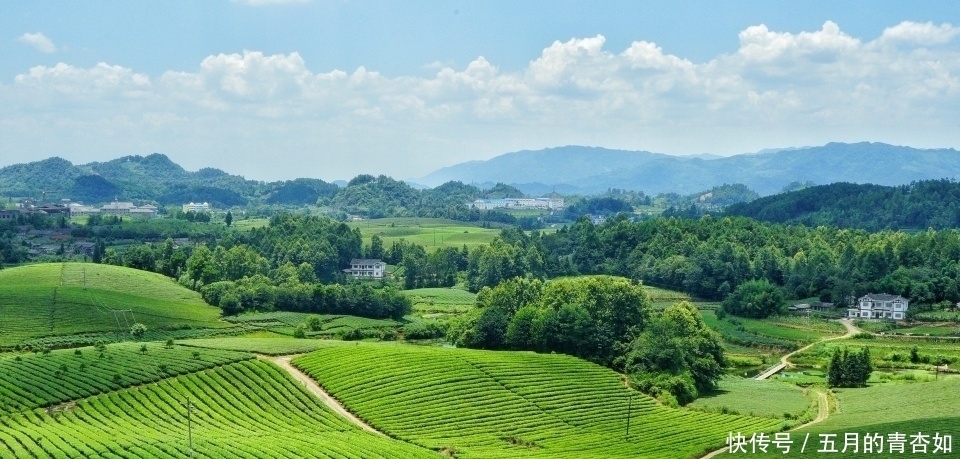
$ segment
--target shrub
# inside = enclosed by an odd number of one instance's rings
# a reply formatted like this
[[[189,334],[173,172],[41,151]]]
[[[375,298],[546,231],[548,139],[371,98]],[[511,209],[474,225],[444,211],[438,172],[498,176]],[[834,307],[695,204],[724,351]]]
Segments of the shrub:
[[[301,339],[306,338],[306,326],[303,324],[299,324],[296,328],[293,333],[293,337],[296,338]]]
[[[441,338],[446,335],[446,329],[442,324],[435,322],[419,322],[405,325],[402,330],[405,339],[430,339]]]
[[[397,340],[398,336],[396,330],[392,329],[385,329],[381,334],[380,339],[383,341],[393,341]]]

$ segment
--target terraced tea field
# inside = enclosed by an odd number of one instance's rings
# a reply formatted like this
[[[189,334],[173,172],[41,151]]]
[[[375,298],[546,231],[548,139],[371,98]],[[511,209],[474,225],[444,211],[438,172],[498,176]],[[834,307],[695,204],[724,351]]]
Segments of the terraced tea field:
[[[328,347],[293,360],[294,365],[303,369],[363,420],[391,436],[434,450],[446,451],[461,458],[507,458],[530,457],[570,458],[687,458],[723,445],[729,430],[771,431],[780,429],[785,422],[768,418],[726,415],[667,408],[625,387],[622,377],[605,368],[569,356],[511,352],[494,352],[368,343],[358,343],[352,346]],[[632,420],[629,439],[625,439],[628,409]]]
[[[53,351],[48,354],[36,353],[0,353],[0,414],[33,409],[66,402],[135,385],[158,381],[162,379],[253,358],[252,354],[210,349],[192,349],[176,345],[170,348],[161,343],[148,343],[146,353],[141,352],[142,343],[109,344],[100,358],[100,352],[92,347]]]
[[[177,458],[190,457],[186,401],[191,403],[193,458],[386,458],[407,459],[440,457],[436,453],[401,442],[362,431],[338,417],[275,365],[259,361],[248,361],[81,400],[55,417],[39,410],[0,416],[0,458]]]
[[[297,326],[305,323],[312,317],[320,318],[320,330],[314,331],[308,330],[306,335],[333,335],[339,332],[344,332],[356,329],[378,329],[399,327],[401,323],[388,319],[375,319],[355,316],[305,313],[277,311],[262,313],[248,313],[225,318],[229,322],[241,325],[260,328],[287,335],[292,335]]]
[[[306,353],[327,347],[339,345],[350,345],[350,342],[331,340],[305,339],[299,339],[279,336],[275,337],[248,337],[233,337],[189,340],[181,341],[181,345],[202,348],[232,350],[268,355],[285,355]]]
[[[144,323],[151,330],[166,328],[224,328],[233,325],[219,320],[220,310],[203,302],[199,294],[177,284],[172,280],[158,274],[121,267],[88,263],[56,263],[25,266],[0,270],[0,346],[8,346],[29,339],[47,336],[116,331],[119,323],[122,329],[133,321]],[[132,310],[124,315],[114,315],[111,310]]]

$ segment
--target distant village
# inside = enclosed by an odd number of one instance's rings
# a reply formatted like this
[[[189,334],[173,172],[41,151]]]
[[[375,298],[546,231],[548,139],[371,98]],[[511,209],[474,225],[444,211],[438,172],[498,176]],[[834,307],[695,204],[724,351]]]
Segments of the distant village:
[[[554,196],[546,198],[515,198],[493,199],[479,199],[466,204],[470,207],[480,210],[488,210],[504,208],[509,209],[550,210],[562,210],[564,207],[564,200],[562,197]]]
[[[0,221],[17,221],[32,214],[55,216],[62,216],[68,219],[73,217],[97,215],[139,219],[151,219],[158,217],[158,207],[150,204],[146,204],[138,206],[133,203],[115,200],[100,206],[90,206],[63,198],[58,204],[38,203],[26,199],[17,204],[15,209],[0,209]],[[79,238],[71,238],[71,228],[37,229],[28,224],[17,225],[18,233],[15,237],[24,242],[28,249],[27,253],[32,257],[47,255],[92,255],[95,243]],[[185,214],[189,212],[200,213],[213,211],[209,203],[191,203],[182,204],[182,210]]]

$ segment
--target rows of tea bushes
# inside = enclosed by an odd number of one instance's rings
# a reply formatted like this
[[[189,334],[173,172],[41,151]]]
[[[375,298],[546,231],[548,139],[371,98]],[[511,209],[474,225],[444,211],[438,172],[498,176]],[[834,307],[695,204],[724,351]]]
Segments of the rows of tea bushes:
[[[73,407],[54,415],[38,410],[0,416],[0,458],[57,457],[110,458],[190,458],[186,401],[190,400],[194,458],[385,458],[408,459],[439,457],[436,453],[401,442],[362,431],[336,415],[276,366],[262,361],[247,361],[82,400]]]
[[[212,367],[254,358],[252,354],[216,349],[197,349],[178,346],[167,347],[164,343],[126,343],[105,345],[102,349],[91,347],[43,352],[0,354],[0,414],[20,411],[57,404],[119,389],[124,387],[151,382]]]
[[[661,406],[648,397],[627,388],[622,377],[608,369],[570,356],[511,352],[489,352],[469,350],[361,343],[351,346],[325,348],[295,359],[293,363],[312,376],[359,417],[390,435],[428,448],[453,452],[459,457],[505,458],[528,457],[572,458],[686,458],[723,445],[729,431],[751,432],[780,430],[783,423],[772,419],[698,412]],[[630,437],[626,438],[628,409],[631,413]]]

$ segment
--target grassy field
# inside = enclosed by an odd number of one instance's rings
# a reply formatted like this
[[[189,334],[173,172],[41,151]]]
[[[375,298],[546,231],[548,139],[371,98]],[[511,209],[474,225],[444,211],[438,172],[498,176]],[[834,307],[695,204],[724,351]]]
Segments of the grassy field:
[[[851,350],[857,350],[863,347],[869,347],[874,367],[893,369],[903,368],[930,369],[934,361],[939,357],[948,359],[950,368],[960,367],[960,343],[955,340],[939,340],[935,338],[904,338],[887,337],[871,339],[852,339],[818,344],[808,350],[793,357],[791,361],[797,365],[825,368],[835,349],[846,347]],[[910,353],[913,347],[917,347],[921,362],[913,363],[909,361]]]
[[[688,295],[681,292],[644,285],[643,288],[645,292],[649,295],[654,307],[661,309],[665,308],[675,303],[682,301],[692,301],[692,298]]]
[[[463,313],[475,307],[476,294],[461,289],[449,288],[420,288],[422,289],[403,290],[402,294],[411,300],[414,312],[420,315],[443,315]]]
[[[726,377],[720,381],[718,389],[713,393],[703,396],[693,402],[690,406],[712,411],[735,414],[746,414],[754,416],[768,416],[791,419],[801,418],[806,414],[812,419],[816,414],[816,405],[815,398],[808,396],[797,386],[777,381],[748,379],[737,377]]]
[[[903,384],[885,384],[859,389],[840,389],[837,394],[838,409],[825,421],[793,434],[800,442],[807,432],[812,433],[811,442],[805,454],[776,455],[782,457],[823,457],[828,453],[817,453],[814,448],[820,448],[819,433],[837,433],[837,450],[843,449],[844,433],[859,433],[861,446],[863,436],[868,433],[874,434],[879,433],[885,437],[883,454],[866,454],[870,457],[888,458],[910,456],[926,457],[926,454],[913,454],[910,436],[921,433],[931,436],[936,433],[957,436],[960,425],[960,413],[956,408],[957,395],[960,391],[960,378],[938,382]],[[888,436],[896,432],[906,434],[905,454],[889,452]],[[953,449],[953,454],[933,454],[934,446],[932,439],[928,437],[930,444],[927,452],[932,457],[956,457],[958,449]]]
[[[282,370],[272,364],[260,361],[248,361],[80,400],[53,417],[42,410],[0,416],[0,458],[54,457],[85,458],[277,458],[439,458],[438,453],[363,431],[333,413]],[[190,405],[193,454],[189,449],[186,414],[188,400]]]
[[[176,345],[169,348],[162,343],[125,343],[107,345],[100,358],[100,352],[92,347],[53,351],[48,354],[36,353],[10,353],[0,354],[0,414],[28,410],[66,402],[134,385],[147,383],[208,368],[253,358],[252,354],[208,349],[193,349]],[[148,348],[145,353],[140,350],[144,345]]]
[[[663,407],[645,396],[626,388],[621,376],[605,368],[569,356],[518,352],[498,352],[369,343],[358,343],[353,346],[329,347],[295,359],[294,364],[306,371],[358,416],[395,438],[465,458],[510,458],[533,457],[568,458],[687,458],[723,444],[729,430],[779,430],[784,421],[767,418],[729,415]],[[633,420],[629,439],[625,439],[628,408]]]
[[[127,328],[134,322],[144,323],[150,329],[201,328],[221,328],[233,325],[219,320],[220,310],[204,303],[199,294],[176,284],[173,280],[154,273],[114,266],[83,263],[54,263],[23,266],[0,271],[0,316],[4,319],[0,324],[0,346],[15,344],[27,339],[45,336],[114,331]],[[114,314],[113,310],[131,310],[123,315]]]
[[[347,223],[352,227],[360,229],[365,246],[370,243],[370,239],[375,233],[383,240],[385,248],[389,248],[394,242],[400,239],[423,246],[429,251],[436,248],[447,247],[461,248],[465,245],[470,248],[490,243],[499,233],[499,229],[484,228],[468,223],[444,219],[428,218],[384,218],[351,222]]]

